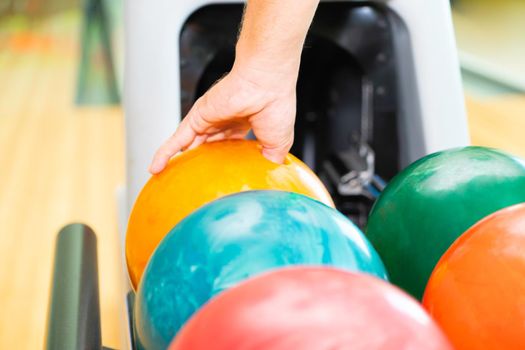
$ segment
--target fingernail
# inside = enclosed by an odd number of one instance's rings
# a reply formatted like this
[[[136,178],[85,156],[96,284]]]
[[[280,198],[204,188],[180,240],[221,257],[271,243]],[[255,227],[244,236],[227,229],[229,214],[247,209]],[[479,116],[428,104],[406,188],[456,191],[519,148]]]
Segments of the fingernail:
[[[278,164],[282,164],[284,159],[278,155],[273,153],[274,152],[269,152],[269,151],[263,148],[262,153],[265,158],[274,163]]]
[[[154,175],[158,174],[161,170],[162,172],[162,166],[158,163],[160,162],[153,162],[148,169],[151,174]]]

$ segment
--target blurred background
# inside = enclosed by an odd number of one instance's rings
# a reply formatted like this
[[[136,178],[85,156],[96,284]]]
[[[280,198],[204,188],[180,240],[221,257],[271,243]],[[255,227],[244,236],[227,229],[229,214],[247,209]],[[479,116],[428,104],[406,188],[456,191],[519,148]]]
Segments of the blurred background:
[[[43,346],[49,295],[55,234],[66,223],[78,221],[89,223],[98,234],[103,344],[110,347],[121,348],[119,310],[122,260],[120,254],[115,191],[124,181],[124,158],[123,113],[120,105],[122,88],[123,46],[122,0],[86,0],[82,3],[68,0],[0,0],[0,311],[0,348],[35,349]],[[453,16],[460,59],[472,143],[504,149],[517,155],[525,156],[525,39],[525,2],[521,0],[457,0],[453,3]]]

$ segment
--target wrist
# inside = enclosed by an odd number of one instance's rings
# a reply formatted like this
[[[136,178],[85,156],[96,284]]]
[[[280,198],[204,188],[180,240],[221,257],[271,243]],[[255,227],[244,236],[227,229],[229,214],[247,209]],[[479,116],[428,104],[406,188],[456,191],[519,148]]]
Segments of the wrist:
[[[286,90],[295,90],[298,76],[300,61],[300,54],[294,55],[288,58],[275,56],[271,57],[259,53],[255,53],[240,47],[238,44],[234,64],[232,68],[232,73],[250,82],[268,89],[272,89],[281,91]]]
[[[235,65],[247,69],[261,71],[267,74],[279,73],[282,74],[297,74],[299,69],[302,45],[290,45],[279,47],[278,45],[269,47],[269,45],[259,44],[251,40],[244,40],[241,36],[236,46],[236,50]]]
[[[238,78],[254,87],[272,94],[280,95],[295,92],[298,75],[298,70],[288,69],[272,69],[273,65],[260,65],[261,61],[242,61],[235,63],[230,74]]]

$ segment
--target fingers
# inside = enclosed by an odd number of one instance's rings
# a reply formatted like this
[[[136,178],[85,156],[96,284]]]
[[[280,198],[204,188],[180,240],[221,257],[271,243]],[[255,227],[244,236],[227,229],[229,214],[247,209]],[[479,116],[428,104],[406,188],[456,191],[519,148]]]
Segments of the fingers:
[[[226,139],[226,134],[223,132],[219,132],[209,136],[207,140],[207,142],[212,142],[221,141],[225,139]]]
[[[294,136],[295,108],[291,102],[295,102],[294,98],[284,101],[291,106],[279,106],[273,110],[268,110],[267,114],[257,116],[251,120],[254,134],[262,147],[262,153],[264,157],[273,162],[279,164],[283,163],[293,144]]]
[[[223,125],[222,129],[211,125],[207,130],[205,129],[203,134],[199,134],[190,124],[188,117],[183,120],[175,134],[162,145],[156,153],[149,170],[151,174],[158,174],[164,169],[170,158],[180,151],[193,149],[206,142],[220,141],[226,139],[241,139],[245,137],[249,129],[249,124],[245,123],[233,123],[234,127],[232,127],[228,124]]]
[[[207,135],[205,135],[206,130],[212,127],[212,124],[206,120],[212,118],[210,114],[214,111],[209,105],[209,92],[197,100],[179,126],[176,132],[159,148],[154,157],[149,169],[150,173],[157,174],[163,170],[171,157],[183,150],[189,148],[194,148],[206,141]]]
[[[171,157],[183,150],[195,148],[206,142],[217,141],[225,139],[240,139],[244,138],[251,126],[262,147],[262,154],[269,160],[276,163],[283,163],[292,145],[293,139],[293,127],[295,116],[295,95],[289,91],[285,94],[270,94],[265,90],[254,90],[254,85],[248,85],[249,89],[237,78],[232,78],[228,75],[197,100],[176,131],[156,152],[149,169],[152,174],[157,174],[163,170]]]
[[[207,142],[214,142],[223,140],[228,139],[244,139],[248,133],[249,129],[245,128],[242,128],[238,129],[230,129],[223,131],[214,133],[209,135],[206,141]]]
[[[213,114],[213,109],[210,105],[210,101],[209,94],[212,92],[210,91],[197,100],[192,107],[184,119],[189,123],[189,125],[194,132],[198,134],[202,134],[209,128],[213,125],[212,120],[214,119]]]
[[[209,136],[210,135],[204,134],[206,135],[200,135],[196,136],[192,143],[187,147],[187,150],[190,150],[195,148],[206,142]]]
[[[269,160],[278,164],[282,164],[284,161],[293,144],[294,136],[294,123],[295,115],[283,113],[281,114],[277,114],[280,117],[273,120],[254,120],[253,127],[254,134],[262,147],[262,155]]]
[[[193,143],[197,135],[191,128],[186,120],[183,120],[176,132],[159,148],[154,157],[149,169],[149,172],[153,174],[158,174],[164,169],[170,158],[180,151],[186,148]]]
[[[194,148],[205,142],[207,138],[207,134],[214,129],[214,123],[225,116],[219,114],[215,105],[217,100],[216,91],[213,88],[197,100],[181,123],[175,134],[171,137],[159,148],[154,157],[149,169],[150,173],[154,174],[158,174],[164,169],[170,158],[180,151],[190,148]]]
[[[283,163],[291,148],[293,142],[288,142],[278,147],[268,147],[264,145],[262,145],[262,153],[265,158],[275,163],[279,164],[283,164]]]
[[[238,112],[229,105],[225,105],[223,101],[228,99],[220,94],[224,95],[224,88],[222,88],[218,85],[216,85],[207,92],[196,101],[184,119],[184,120],[188,120],[189,125],[196,134],[208,134],[214,132],[213,129],[217,128],[219,124],[235,119]]]

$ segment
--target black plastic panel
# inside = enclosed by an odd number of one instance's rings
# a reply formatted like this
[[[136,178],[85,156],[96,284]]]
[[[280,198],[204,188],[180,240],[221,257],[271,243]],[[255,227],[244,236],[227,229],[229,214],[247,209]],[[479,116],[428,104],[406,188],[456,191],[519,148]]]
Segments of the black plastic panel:
[[[57,238],[56,245],[53,277],[47,327],[47,336],[45,349],[52,350],[63,350],[76,349],[81,350],[102,349],[98,280],[96,237],[92,229],[83,224],[70,224],[60,231]]]
[[[360,2],[323,2],[319,6],[305,44],[297,87],[297,115],[294,146],[291,151],[317,172],[321,173],[322,165],[333,154],[353,148],[357,140],[365,141],[371,145],[376,155],[376,173],[388,180],[399,171],[399,153],[397,123],[398,115],[395,62],[393,47],[391,21],[392,14],[385,7],[375,4]],[[181,71],[181,100],[182,116],[187,113],[196,99],[200,96],[214,83],[230,70],[234,60],[236,39],[243,9],[242,5],[212,5],[201,8],[188,18],[182,30],[180,39]],[[339,198],[334,189],[330,188],[340,208],[345,207],[344,198]],[[363,126],[363,119],[370,127],[368,131]]]

